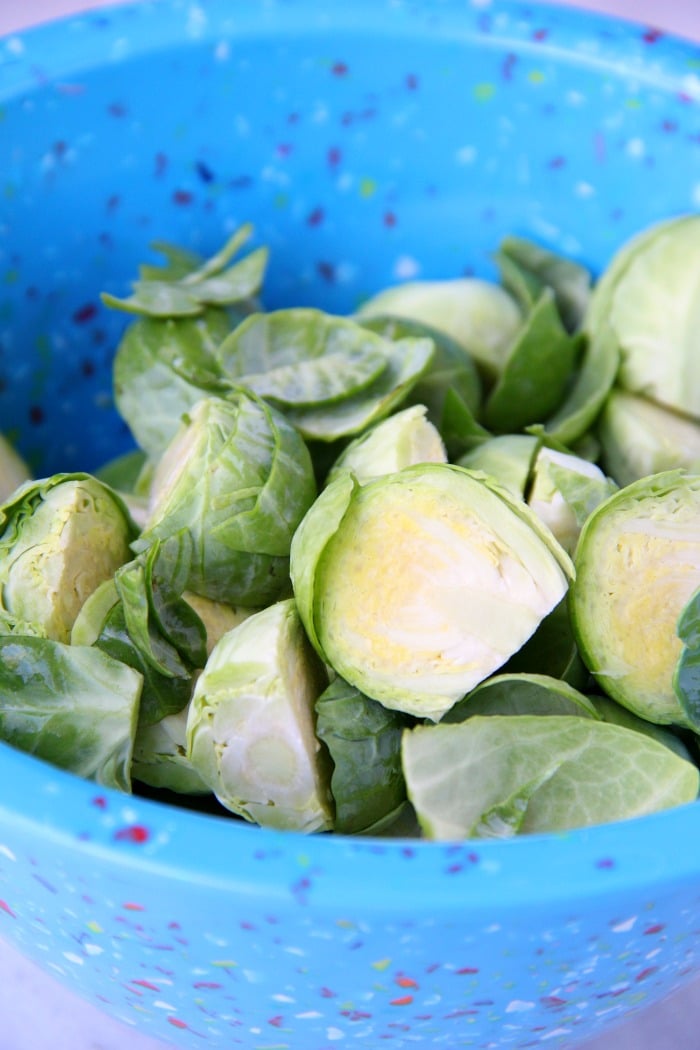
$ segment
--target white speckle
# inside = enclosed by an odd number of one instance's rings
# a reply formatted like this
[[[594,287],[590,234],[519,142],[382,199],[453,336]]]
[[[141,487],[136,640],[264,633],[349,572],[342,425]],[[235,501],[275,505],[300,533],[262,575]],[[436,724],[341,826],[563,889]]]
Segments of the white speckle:
[[[214,52],[214,56],[216,60],[222,62],[227,61],[230,57],[230,44],[228,40],[221,40],[216,46]]]
[[[0,854],[1,854],[11,861],[16,862],[16,857],[14,853],[4,844],[0,844]]]
[[[241,971],[244,977],[249,983],[258,983],[261,979],[260,974],[250,970],[246,970]]]
[[[335,277],[338,284],[346,284],[352,282],[355,278],[357,274],[357,267],[353,264],[349,262],[341,262],[336,265],[335,272]]]
[[[69,962],[73,963],[77,965],[84,965],[84,959],[80,956],[74,953],[70,952],[64,952],[63,957]]]
[[[205,10],[200,6],[196,4],[191,6],[188,12],[187,31],[189,36],[195,38],[200,36],[205,28],[207,23],[207,16]]]
[[[491,5],[491,0],[472,0],[472,7],[479,9],[485,9]]]
[[[284,1003],[294,1003],[295,999],[292,997],[281,993],[277,993],[272,995],[272,999],[277,1002]]]
[[[233,120],[234,129],[238,137],[247,137],[250,133],[250,122],[241,114],[236,114]]]
[[[420,270],[420,266],[417,260],[410,256],[400,256],[397,260],[394,267],[394,275],[399,279],[406,279],[416,277]]]
[[[566,1035],[570,1034],[571,1030],[563,1027],[559,1027],[541,1035],[542,1041],[560,1036]]]
[[[467,145],[458,149],[456,155],[457,162],[464,165],[471,164],[475,161],[477,154],[476,147]]]
[[[595,195],[596,189],[590,182],[580,181],[575,186],[575,191],[576,195],[582,198],[589,198]]]
[[[318,124],[322,124],[327,122],[329,118],[329,114],[327,106],[319,101],[316,105],[311,115],[311,121]]]
[[[617,933],[627,932],[633,928],[637,921],[638,916],[634,916],[621,921],[612,926],[611,927],[612,932]]]
[[[500,932],[501,928],[500,924],[492,924],[484,929],[484,933],[491,934],[495,933]]]
[[[535,1007],[535,1003],[531,1001],[517,1000],[512,1000],[505,1008],[505,1013],[516,1013],[529,1011]]]
[[[690,74],[682,80],[683,91],[689,96],[696,99],[700,99],[700,77],[696,74]]]
[[[87,955],[91,956],[95,956],[103,953],[104,949],[99,945],[92,943],[86,943],[82,946]]]
[[[649,960],[652,959],[662,952],[662,948],[658,947],[653,949],[644,956],[645,960]]]
[[[155,1000],[152,1004],[154,1007],[171,1011],[175,1011],[177,1009],[174,1005],[167,1002],[163,1000]]]
[[[9,52],[15,55],[21,55],[24,51],[24,45],[22,39],[18,37],[10,37],[6,42],[6,47]]]
[[[339,190],[346,192],[354,187],[357,178],[350,172],[344,172],[337,180],[336,185]]]
[[[329,1027],[326,1031],[326,1036],[329,1040],[334,1041],[344,1038],[344,1032],[340,1029],[336,1027]]]
[[[578,91],[573,90],[568,92],[567,92],[565,97],[568,104],[572,106],[579,106],[585,104],[586,98],[584,94]]]
[[[112,60],[119,60],[126,56],[129,50],[129,42],[127,37],[120,37],[113,41],[111,52],[111,56]]]
[[[698,183],[692,188],[691,195],[691,201],[695,207],[700,207],[700,183]]]
[[[317,1019],[322,1017],[322,1014],[318,1011],[308,1011],[304,1012],[295,1014],[295,1018],[303,1020],[308,1019]]]
[[[293,955],[300,956],[304,956],[305,954],[304,950],[298,947],[294,946],[287,946],[284,950],[288,953]]]
[[[638,137],[633,139],[629,140],[626,146],[626,151],[630,157],[636,158],[640,158],[645,155],[646,149],[644,141]]]
[[[275,167],[268,165],[261,172],[261,178],[266,182],[280,186],[287,186],[290,181],[288,174]]]

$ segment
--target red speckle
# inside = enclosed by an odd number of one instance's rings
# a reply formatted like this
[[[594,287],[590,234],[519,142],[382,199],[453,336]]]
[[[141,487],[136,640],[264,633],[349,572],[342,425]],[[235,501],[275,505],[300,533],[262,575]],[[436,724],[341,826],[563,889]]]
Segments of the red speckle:
[[[148,981],[144,979],[133,979],[130,983],[156,992],[160,991],[159,987],[153,983]]]
[[[373,1014],[356,1009],[352,1010],[341,1010],[341,1015],[354,1022],[371,1018]]]
[[[406,77],[405,82],[407,89],[412,91],[417,90],[419,85],[419,81],[417,75],[410,72]]]
[[[642,34],[642,41],[647,44],[654,44],[660,40],[664,35],[662,31],[655,27],[651,27]]]
[[[560,155],[551,159],[549,163],[549,167],[556,170],[564,167],[566,163],[566,158]]]
[[[479,972],[478,968],[472,967],[464,967],[459,969],[455,972],[459,975],[473,975]]]
[[[88,322],[96,316],[97,312],[97,306],[93,303],[86,303],[75,311],[72,316],[72,320],[77,324],[83,324]]]
[[[275,1027],[281,1027],[283,1023],[283,1019],[282,1015],[277,1015],[268,1019],[268,1024]]]
[[[222,987],[221,983],[210,981],[200,981],[192,983],[195,989],[218,989]]]
[[[12,918],[17,918],[14,912],[4,900],[0,899],[0,909]]]
[[[534,31],[532,35],[533,40],[540,42],[544,41],[549,36],[549,32],[546,28],[541,28]]]
[[[566,1000],[554,995],[541,997],[540,1001],[543,1006],[555,1008],[560,1007],[566,1004]]]
[[[391,228],[395,227],[397,222],[396,216],[392,211],[388,211],[384,214],[383,221],[385,227]]]
[[[113,102],[108,107],[108,113],[112,116],[116,118],[123,118],[126,114],[127,110],[123,103],[117,102]]]
[[[413,996],[409,994],[390,1000],[390,1005],[395,1006],[399,1006],[410,1005],[413,1001]]]
[[[53,151],[57,158],[61,158],[65,156],[68,150],[67,143],[63,140],[59,140],[53,144]]]
[[[155,156],[154,168],[156,177],[162,177],[166,172],[168,165],[168,160],[166,155],[159,151]]]
[[[289,143],[281,143],[277,145],[276,150],[277,155],[282,158],[287,157],[292,153],[293,149],[293,145]]]
[[[134,902],[126,902],[122,905],[125,910],[139,912],[145,910],[144,906],[138,903]]]
[[[406,988],[418,988],[419,986],[417,981],[412,978],[405,976],[400,976],[396,978],[395,982],[399,987]]]
[[[193,195],[190,191],[182,190],[177,190],[173,192],[172,197],[173,203],[179,206],[187,206],[191,204],[193,200]]]
[[[651,935],[659,933],[665,929],[665,924],[658,923],[647,927],[644,931],[644,935]]]
[[[29,413],[29,420],[34,425],[38,425],[44,422],[45,417],[43,409],[38,405],[30,406]]]
[[[615,867],[615,861],[611,858],[602,858],[596,862],[596,867],[602,870],[609,870]]]
[[[324,998],[334,998],[336,995],[336,993],[327,987],[322,987],[320,990],[320,995]]]
[[[107,199],[106,206],[106,210],[109,212],[115,212],[119,206],[121,202],[121,197],[117,194],[113,194]]]
[[[635,977],[635,982],[640,982],[645,979],[657,972],[658,967],[652,966],[641,970]]]
[[[324,212],[322,208],[318,207],[311,211],[307,218],[307,225],[314,227],[318,226],[324,221]]]
[[[108,803],[106,797],[101,795],[99,795],[92,798],[92,805],[99,809],[103,810],[107,810]]]
[[[606,160],[606,146],[604,136],[599,132],[594,135],[594,152],[596,160],[601,163]]]
[[[330,147],[327,153],[327,161],[330,167],[333,168],[337,167],[340,163],[342,156],[341,150],[336,147]]]
[[[115,832],[114,838],[119,841],[126,841],[138,844],[142,844],[149,840],[150,834],[149,830],[145,827],[141,825],[131,825],[120,829]]]
[[[337,61],[331,66],[331,71],[334,76],[343,76],[348,75],[349,69],[346,63],[342,61]]]
[[[185,1022],[178,1018],[170,1015],[167,1019],[170,1024],[175,1027],[179,1029],[186,1029],[189,1027]]]

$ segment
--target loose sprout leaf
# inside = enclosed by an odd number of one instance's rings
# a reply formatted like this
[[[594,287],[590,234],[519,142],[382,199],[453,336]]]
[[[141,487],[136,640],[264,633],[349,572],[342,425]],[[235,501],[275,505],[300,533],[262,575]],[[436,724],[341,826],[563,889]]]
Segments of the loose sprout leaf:
[[[546,422],[546,431],[554,439],[570,447],[583,437],[596,420],[615,381],[619,364],[619,348],[610,328],[604,326],[594,335],[582,340],[584,344],[581,363],[575,374],[570,388],[564,400]]]
[[[0,737],[14,746],[85,778],[128,792],[131,788],[130,767],[142,681],[138,673],[95,648],[71,645],[43,638],[0,637],[0,691],[4,699],[0,711]]]
[[[440,430],[450,459],[456,461],[464,453],[490,439],[493,435],[477,419],[474,413],[460,395],[452,389],[448,389],[445,394],[442,419]]]
[[[139,725],[134,743],[131,778],[152,787],[186,795],[208,795],[212,792],[193,767],[186,754],[186,740],[187,710],[186,705],[181,711],[164,717],[152,724]]]
[[[503,239],[496,260],[502,272],[505,286],[519,297],[515,288],[510,286],[516,270],[523,285],[529,285],[531,292],[539,287],[550,287],[554,293],[558,309],[565,327],[572,332],[580,328],[587,312],[591,293],[591,274],[587,268],[567,257],[547,249],[526,238],[510,236]]]
[[[478,686],[444,716],[442,723],[461,722],[476,715],[571,715],[594,718],[599,717],[595,706],[587,696],[564,681],[546,674],[502,673],[493,676]]]
[[[479,372],[472,357],[460,344],[435,327],[419,321],[383,316],[360,318],[364,326],[393,341],[408,337],[413,338],[431,338],[434,345],[434,353],[428,366],[407,398],[407,403],[425,405],[429,420],[442,431],[445,426],[445,400],[451,395],[455,397],[473,414],[479,413],[482,395],[482,383]]]
[[[497,432],[514,432],[530,424],[544,421],[558,409],[563,399],[576,358],[576,342],[562,326],[552,291],[545,289],[533,307],[504,365],[501,373],[484,406],[483,419],[486,426]]]
[[[387,343],[388,351],[387,365],[376,380],[367,387],[334,405],[292,409],[287,411],[287,416],[305,439],[332,441],[353,436],[387,416],[404,402],[428,366],[434,351],[432,340],[406,338],[393,343]]]
[[[143,264],[139,266],[139,276],[142,281],[176,281],[202,266],[201,257],[197,254],[174,244],[164,241],[156,241],[151,244],[152,249],[165,257],[165,265]]]
[[[678,634],[683,646],[674,677],[674,686],[677,695],[690,723],[695,727],[700,727],[700,588],[692,596],[681,612],[678,623]]]
[[[309,308],[294,308],[254,314],[237,326],[219,348],[218,355],[222,371],[234,381],[284,406],[308,406],[332,404],[345,399],[368,387],[386,368],[390,347],[386,340],[349,320]]]
[[[550,832],[632,818],[697,799],[699,780],[698,768],[662,744],[631,729],[590,718],[540,715],[486,716],[477,715],[461,723],[419,727],[403,732],[402,755],[409,796],[427,837],[444,840],[474,837],[509,837],[516,833]]]
[[[421,405],[413,405],[397,412],[364,431],[360,436],[349,443],[338,457],[327,476],[326,485],[342,471],[350,471],[360,483],[419,463],[447,461],[446,451],[438,431],[427,418],[427,409]]]
[[[231,321],[223,309],[210,308],[201,317],[176,320],[140,319],[128,327],[117,349],[113,365],[114,392],[117,409],[128,425],[137,444],[151,458],[159,457],[178,429],[183,415],[206,394],[220,391],[222,378],[214,352],[230,330]]]
[[[608,697],[593,694],[588,698],[594,706],[598,717],[604,721],[623,726],[648,736],[669,748],[681,757],[690,762],[694,761],[690,751],[676,731],[666,726],[660,726],[643,719]]]
[[[525,499],[540,442],[537,437],[527,434],[505,434],[491,437],[477,445],[458,458],[457,463],[467,468],[485,472],[516,496]]]
[[[231,305],[252,299],[258,294],[264,277],[268,256],[267,248],[259,248],[241,260],[224,269],[232,257],[252,233],[252,227],[246,226],[237,231],[221,251],[197,268],[186,272],[187,256],[169,247],[165,249],[170,264],[163,270],[151,267],[141,267],[141,279],[134,282],[132,294],[124,299],[109,293],[102,293],[102,301],[111,308],[157,318],[193,317],[203,313],[207,304]]]
[[[541,294],[545,286],[541,279],[508,255],[502,248],[496,255],[496,261],[500,274],[502,285],[513,297],[519,304],[526,315],[530,311]]]
[[[149,576],[146,557],[134,560],[116,574],[115,581],[121,604],[127,632],[134,646],[154,669],[159,674],[168,678],[190,678],[191,672],[176,649],[162,636],[153,623],[149,600]]]
[[[408,722],[405,718],[367,697],[341,678],[336,678],[316,700],[316,732],[328,749],[333,762],[331,789],[335,806],[334,831],[350,835],[366,831],[395,813],[406,800],[405,784],[401,764],[401,735]]]

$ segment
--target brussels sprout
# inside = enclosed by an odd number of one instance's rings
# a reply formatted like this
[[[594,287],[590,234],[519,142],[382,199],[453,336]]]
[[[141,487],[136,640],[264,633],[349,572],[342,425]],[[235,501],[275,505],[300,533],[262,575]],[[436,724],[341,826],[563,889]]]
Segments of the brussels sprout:
[[[526,500],[529,505],[568,553],[573,553],[582,524],[594,508],[617,489],[617,485],[594,464],[574,454],[543,446],[539,437],[529,434],[513,434],[494,437],[465,454],[459,460],[460,465],[488,472],[514,494]]]
[[[187,719],[187,755],[196,771],[226,808],[250,821],[264,826],[310,832],[331,828],[333,820],[328,756],[316,736],[314,704],[327,683],[325,669],[308,643],[292,599],[286,599],[261,610],[220,638],[196,683]]]
[[[451,464],[416,465],[360,486],[351,475],[340,475],[318,498],[295,533],[291,551],[291,576],[300,614],[308,634],[325,662],[362,692],[390,708],[438,720],[462,696],[506,661],[524,642],[566,593],[571,567],[569,558],[529,509],[485,476]]]
[[[466,351],[491,380],[500,373],[513,341],[519,330],[522,320],[522,314],[515,300],[498,284],[478,278],[465,277],[440,280],[427,280],[407,282],[381,291],[365,302],[356,314],[356,318],[362,323],[373,318],[390,317],[421,322],[443,332]]]
[[[140,674],[95,648],[66,644],[46,638],[0,635],[0,690],[3,700],[0,710],[0,738],[59,767],[107,786],[128,792],[131,788],[130,769],[142,683]]]
[[[589,718],[566,715],[477,716],[455,725],[419,726],[404,733],[402,751],[408,792],[425,835],[433,839],[504,838],[520,833],[556,831],[635,817],[696,800],[700,779],[698,769],[663,744],[632,729]]]
[[[310,455],[301,437],[282,415],[258,397],[241,389],[228,400],[207,397],[195,405],[168,447],[154,474],[149,518],[133,547],[137,552],[186,530],[192,540],[193,554],[184,589],[230,605],[261,606],[282,596],[288,585],[289,548],[295,528],[315,497],[316,485]]]
[[[153,725],[139,726],[135,737],[131,770],[132,778],[152,787],[187,795],[199,795],[212,794],[209,786],[204,782],[187,757],[186,738],[188,708],[186,705],[181,711],[165,717]]]
[[[597,433],[601,443],[603,461],[608,472],[622,487],[648,475],[680,467],[692,472],[700,472],[700,424],[637,395],[615,388],[609,395],[597,424]]]
[[[0,618],[5,630],[41,635],[67,643],[74,622],[84,602],[98,586],[131,557],[130,544],[137,531],[124,503],[111,489],[89,474],[75,473],[57,475],[21,486],[0,509]]]
[[[697,272],[700,261],[700,215],[686,215],[669,222],[660,223],[620,248],[620,259],[611,262],[607,281],[594,291],[587,323],[588,330],[595,334],[603,325],[610,329],[619,347],[621,358],[617,381],[622,388],[698,418],[700,414],[700,355],[698,351]]]
[[[0,433],[0,502],[8,499],[18,487],[31,479],[31,473],[27,465],[15,448],[4,435]]]
[[[351,472],[360,483],[400,470],[407,466],[429,462],[447,462],[447,455],[439,431],[426,417],[427,409],[421,405],[415,405],[396,413],[372,427],[348,445],[337,459],[326,479],[327,484],[342,472]]]
[[[602,689],[611,697],[648,721],[700,727],[698,697],[685,696],[677,676],[685,648],[678,622],[700,585],[700,476],[671,471],[644,478],[618,491],[597,507],[583,527],[575,556],[576,578],[570,592],[572,623],[581,655]]]

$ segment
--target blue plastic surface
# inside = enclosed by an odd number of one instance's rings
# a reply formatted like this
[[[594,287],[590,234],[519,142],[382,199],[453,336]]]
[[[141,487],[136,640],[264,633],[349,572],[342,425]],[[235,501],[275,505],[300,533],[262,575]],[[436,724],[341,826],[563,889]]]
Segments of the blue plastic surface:
[[[493,275],[492,254],[504,233],[526,234],[599,270],[621,242],[647,223],[700,205],[700,54],[695,47],[647,29],[538,4],[453,0],[279,0],[195,3],[160,0],[117,7],[0,40],[0,423],[39,470],[92,469],[130,443],[112,403],[110,361],[125,320],[100,306],[101,290],[123,294],[154,239],[178,241],[207,253],[242,221],[254,222],[257,242],[271,247],[267,305],[311,303],[344,312],[382,286],[414,276]],[[337,1046],[568,1047],[697,974],[700,950],[700,807],[688,806],[649,818],[562,835],[450,845],[278,834],[102,790],[4,747],[0,751],[0,932],[87,997],[141,1030],[187,1047],[323,1050]]]

